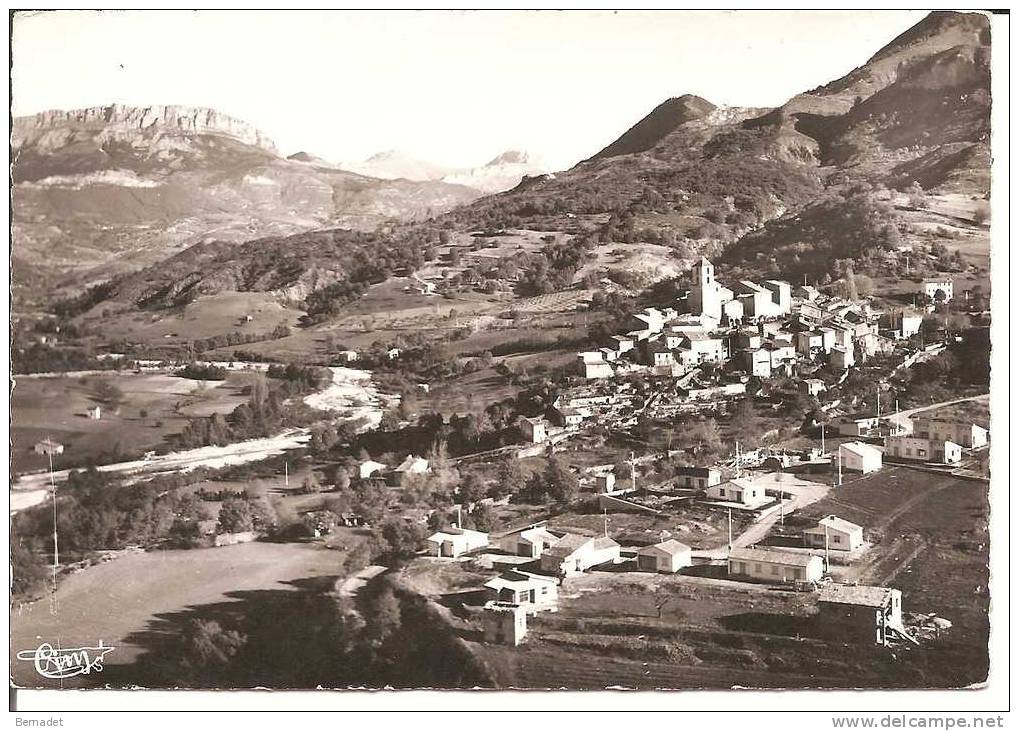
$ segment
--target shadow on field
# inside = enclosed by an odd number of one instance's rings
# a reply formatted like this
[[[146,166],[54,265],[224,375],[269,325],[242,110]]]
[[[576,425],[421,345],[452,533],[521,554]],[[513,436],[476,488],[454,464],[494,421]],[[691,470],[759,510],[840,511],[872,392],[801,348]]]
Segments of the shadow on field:
[[[747,612],[718,618],[719,623],[725,630],[763,634],[778,635],[796,638],[816,638],[820,637],[816,620],[813,616],[800,616],[784,614],[772,614],[760,612]]]
[[[294,588],[228,592],[229,601],[192,606],[180,611],[154,615],[145,629],[128,635],[124,640],[143,649],[134,665],[108,665],[102,679],[111,686],[251,688],[256,686],[310,688],[328,680],[340,650],[327,641],[338,628],[341,617],[334,598],[324,593],[333,587],[339,576],[315,576],[282,583]]]

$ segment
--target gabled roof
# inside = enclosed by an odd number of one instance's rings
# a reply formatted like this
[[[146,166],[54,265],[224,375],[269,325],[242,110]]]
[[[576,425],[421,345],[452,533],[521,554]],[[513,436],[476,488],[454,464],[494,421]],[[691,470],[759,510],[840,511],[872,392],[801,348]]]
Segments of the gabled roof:
[[[406,457],[401,464],[394,469],[394,472],[404,472],[416,469],[427,470],[428,466],[428,461],[415,455],[411,454]]]
[[[831,584],[822,587],[818,595],[818,602],[828,603],[847,604],[880,608],[890,602],[893,590],[885,587],[844,585],[840,584]]]
[[[539,542],[549,544],[554,543],[560,539],[557,536],[551,533],[544,528],[539,527],[522,531],[518,534],[518,538],[528,542],[535,543]]]
[[[595,540],[590,537],[567,533],[546,549],[550,553],[557,556],[567,556],[582,548]]]
[[[744,561],[753,561],[794,566],[806,567],[816,560],[822,559],[819,555],[805,552],[791,552],[765,549],[735,548],[730,551],[729,558]]]
[[[600,537],[595,539],[594,540],[594,548],[598,550],[616,547],[618,548],[621,545],[611,538],[607,537]]]
[[[815,533],[823,533],[826,528],[846,533],[862,530],[862,527],[849,521],[838,517],[833,514],[819,520],[817,526],[808,529],[804,532]]]
[[[882,452],[874,446],[861,442],[848,442],[840,445],[840,449],[844,449],[851,453],[862,457],[866,457],[876,455],[881,456]]]
[[[659,552],[672,556],[691,551],[690,547],[674,539],[670,539],[659,543],[648,546],[638,551],[638,554],[643,555]]]

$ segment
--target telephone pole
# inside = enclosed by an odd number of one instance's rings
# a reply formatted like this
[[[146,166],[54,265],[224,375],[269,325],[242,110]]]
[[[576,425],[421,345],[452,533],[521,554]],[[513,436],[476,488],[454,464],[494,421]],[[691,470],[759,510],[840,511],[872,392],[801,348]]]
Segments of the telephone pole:
[[[52,450],[48,449],[49,478],[52,496],[53,530],[53,542],[52,587],[51,603],[50,607],[51,613],[56,613],[56,603],[57,577],[59,564],[58,541],[57,512],[57,492],[53,472]]]
[[[732,524],[731,520],[732,516],[731,508],[728,508],[728,549],[731,554],[732,547]]]

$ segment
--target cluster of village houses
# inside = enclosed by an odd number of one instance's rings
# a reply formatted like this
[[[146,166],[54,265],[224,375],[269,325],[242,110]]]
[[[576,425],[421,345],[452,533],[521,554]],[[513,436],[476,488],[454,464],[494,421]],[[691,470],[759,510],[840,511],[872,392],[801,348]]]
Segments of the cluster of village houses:
[[[842,371],[880,352],[892,352],[897,342],[915,335],[920,330],[925,310],[903,309],[883,313],[872,309],[866,300],[852,301],[823,294],[810,285],[795,286],[782,280],[740,281],[729,288],[716,281],[713,263],[702,257],[692,268],[692,288],[670,309],[647,308],[632,317],[629,331],[612,337],[611,343],[597,350],[578,353],[578,368],[585,378],[598,379],[633,371],[681,378],[703,363],[727,364],[735,375],[769,378],[775,375],[793,376],[825,364],[835,371]],[[922,285],[928,303],[950,301],[953,289],[951,280],[929,280]]]
[[[823,549],[823,553],[802,549],[732,548],[725,563],[728,579],[817,589],[818,619],[825,634],[840,641],[885,644],[897,638],[914,642],[903,626],[901,592],[892,588],[824,582],[830,554],[837,553],[844,557],[858,557],[865,544],[863,527],[830,514],[802,533],[804,549]],[[527,616],[538,612],[557,611],[561,582],[598,566],[623,563],[622,546],[612,538],[552,532],[540,524],[504,535],[495,546],[504,554],[527,559],[528,570],[515,564],[483,584],[485,603],[481,614],[486,642],[519,645],[527,634]],[[672,538],[627,551],[636,572],[676,574],[696,563],[692,548]],[[491,548],[489,534],[450,527],[428,538],[431,553],[437,557],[456,558],[474,551]]]

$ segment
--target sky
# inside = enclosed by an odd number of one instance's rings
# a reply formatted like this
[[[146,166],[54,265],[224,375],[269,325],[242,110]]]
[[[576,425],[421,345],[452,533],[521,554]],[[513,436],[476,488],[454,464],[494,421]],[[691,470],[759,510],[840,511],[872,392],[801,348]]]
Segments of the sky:
[[[668,11],[646,12],[576,11],[435,12],[61,11],[16,14],[13,27],[12,114],[18,116],[50,109],[70,109],[118,103],[136,106],[170,104],[210,107],[253,124],[272,138],[284,155],[304,150],[333,162],[361,160],[379,151],[397,149],[424,160],[451,166],[479,166],[506,149],[523,149],[542,158],[551,169],[563,169],[599,151],[667,98],[691,93],[723,106],[778,106],[794,95],[831,81],[854,69],[925,15],[925,11]]]

